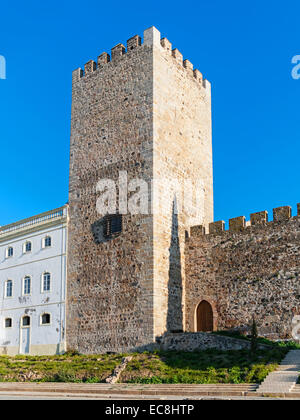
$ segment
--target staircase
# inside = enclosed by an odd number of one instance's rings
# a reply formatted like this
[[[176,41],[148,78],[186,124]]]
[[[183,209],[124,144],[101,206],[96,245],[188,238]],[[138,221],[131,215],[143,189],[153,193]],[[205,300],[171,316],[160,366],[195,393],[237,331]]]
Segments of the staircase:
[[[166,384],[155,384],[151,385],[145,384],[109,384],[101,383],[97,384],[57,383],[0,383],[0,396],[4,393],[8,393],[11,395],[16,395],[20,394],[25,395],[45,396],[78,395],[83,395],[87,397],[100,398],[114,398],[123,399],[148,398],[152,399],[167,398],[196,398],[208,396],[223,397],[233,396],[234,397],[244,397],[250,393],[254,394],[258,384],[174,384],[170,385]]]
[[[298,384],[294,385],[294,386],[290,392],[291,397],[294,398],[299,398],[300,400],[300,385]]]
[[[300,369],[300,350],[291,350],[286,356],[276,371],[270,373],[258,388],[256,392],[260,394],[285,394],[289,393],[294,389],[296,384],[298,380]]]

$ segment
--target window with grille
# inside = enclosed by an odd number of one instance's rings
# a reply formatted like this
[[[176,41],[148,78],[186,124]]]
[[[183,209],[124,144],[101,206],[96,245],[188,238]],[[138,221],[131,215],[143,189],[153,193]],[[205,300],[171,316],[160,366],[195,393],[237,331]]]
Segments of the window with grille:
[[[31,292],[31,278],[28,276],[24,278],[23,293],[25,295],[29,295]]]
[[[5,296],[8,297],[12,297],[13,288],[13,284],[12,280],[7,280],[6,285]]]
[[[51,247],[52,243],[52,240],[50,236],[47,236],[44,240],[44,246],[45,248],[50,247]]]
[[[47,272],[43,274],[43,291],[45,292],[50,291],[51,285],[51,274]]]
[[[27,253],[31,252],[32,248],[32,246],[31,242],[26,242],[24,248],[24,252]]]
[[[12,257],[14,253],[13,247],[9,247],[7,250],[7,257]]]
[[[118,234],[122,232],[122,215],[109,215],[105,217],[104,230],[104,236],[107,238],[111,237]]]

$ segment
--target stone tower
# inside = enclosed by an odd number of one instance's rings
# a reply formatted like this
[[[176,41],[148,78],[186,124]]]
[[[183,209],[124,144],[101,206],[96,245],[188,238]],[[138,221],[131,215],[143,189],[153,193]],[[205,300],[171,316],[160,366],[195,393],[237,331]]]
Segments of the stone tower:
[[[161,39],[159,31],[153,27],[145,30],[143,43],[138,35],[127,40],[127,51],[122,43],[113,48],[110,56],[106,53],[101,54],[96,62],[90,60],[83,71],[79,68],[73,72],[70,170],[67,302],[67,346],[85,353],[142,349],[167,331],[185,330],[185,275],[184,244],[191,225],[207,225],[213,221],[213,193],[210,85],[188,60],[183,61],[182,54],[165,38]],[[97,201],[99,197],[99,181],[108,179],[115,182],[117,201],[126,194],[129,203],[137,197],[136,204],[144,203],[144,211],[125,211],[123,203],[121,220],[116,217],[108,218],[97,211]],[[107,232],[115,222],[116,233]],[[147,186],[147,190],[141,188],[140,180]]]

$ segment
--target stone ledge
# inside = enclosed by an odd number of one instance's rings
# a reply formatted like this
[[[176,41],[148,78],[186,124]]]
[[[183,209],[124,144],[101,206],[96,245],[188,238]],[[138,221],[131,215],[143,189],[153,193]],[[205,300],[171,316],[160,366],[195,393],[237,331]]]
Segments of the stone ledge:
[[[250,349],[251,345],[250,341],[209,333],[203,332],[198,332],[194,333],[167,333],[162,337],[158,339],[160,346],[162,350],[195,351],[200,350],[214,349],[221,350],[233,350]],[[269,348],[269,345],[259,344],[258,347],[262,349]]]

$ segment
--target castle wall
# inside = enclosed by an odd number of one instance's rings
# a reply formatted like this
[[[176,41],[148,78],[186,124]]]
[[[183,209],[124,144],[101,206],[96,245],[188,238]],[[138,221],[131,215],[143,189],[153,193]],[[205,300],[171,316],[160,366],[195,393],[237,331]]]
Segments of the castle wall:
[[[274,219],[271,223],[267,221],[267,212],[262,212],[251,215],[251,221],[246,224],[244,216],[229,221],[229,231],[224,231],[224,221],[211,223],[209,228],[210,233],[205,235],[202,227],[191,228],[191,235],[186,244],[186,331],[196,331],[196,308],[200,301],[207,300],[213,307],[215,329],[221,330],[228,329],[237,329],[248,331],[254,315],[258,326],[259,334],[271,338],[291,338],[293,316],[300,313],[300,213],[298,204],[298,216],[291,217],[291,207],[285,207],[274,209]]]
[[[206,225],[213,220],[210,84],[202,79],[202,75],[176,50],[171,51],[170,43],[165,39],[161,40],[159,31],[152,27],[144,32],[144,43],[138,35],[127,41],[127,51],[121,43],[112,49],[111,58],[105,52],[98,57],[97,64],[91,60],[85,66],[85,71],[78,69],[73,72],[70,176],[67,305],[67,346],[86,353],[132,350],[153,343],[155,338],[171,330],[182,330],[184,326],[184,240],[186,232],[192,224],[201,223]],[[105,178],[118,181],[120,171],[127,171],[128,182],[136,177],[148,182],[148,214],[124,214],[122,234],[105,241],[101,231],[102,217],[97,213],[96,205],[99,194],[96,189],[98,181]],[[194,213],[189,214],[185,209],[181,210],[182,198],[168,186],[174,181],[183,189],[185,180],[189,180],[200,195],[200,203],[194,203]],[[194,189],[189,185],[184,189],[189,193]]]
[[[179,331],[184,329],[185,321],[184,317],[185,269],[184,247],[185,233],[191,225],[198,224],[208,225],[213,219],[212,139],[211,126],[211,90],[209,82],[203,79],[199,70],[193,70],[193,64],[187,60],[183,60],[183,56],[177,49],[173,49],[170,42],[164,37],[154,48],[154,146],[153,169],[156,186],[154,193],[154,202],[157,212],[154,216],[154,319],[155,336],[159,336],[166,331]],[[200,202],[196,203],[196,192]],[[192,201],[188,202],[189,193]]]
[[[152,145],[153,61],[152,47],[145,44],[141,46],[139,36],[128,41],[128,51],[120,44],[112,50],[111,61],[106,53],[99,56],[97,68],[95,62],[89,62],[85,67],[85,74],[79,69],[73,73],[73,94],[71,130],[69,247],[68,252],[69,257],[67,291],[67,338],[68,348],[75,348],[84,353],[91,353],[109,351],[122,351],[141,346],[153,341],[153,253],[152,249],[153,219],[151,214],[133,215],[129,214],[123,215],[123,230],[121,234],[109,240],[97,239],[97,223],[101,223],[101,218],[96,209],[98,195],[96,188],[98,181],[105,178],[118,182],[119,171],[127,171],[129,181],[135,177],[144,179],[150,183],[153,171]]]

